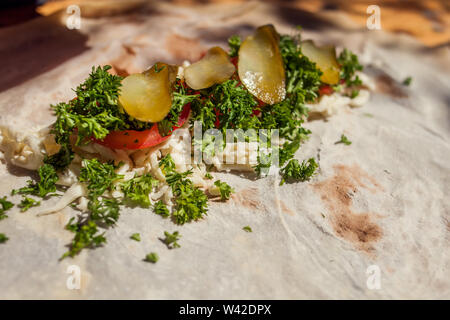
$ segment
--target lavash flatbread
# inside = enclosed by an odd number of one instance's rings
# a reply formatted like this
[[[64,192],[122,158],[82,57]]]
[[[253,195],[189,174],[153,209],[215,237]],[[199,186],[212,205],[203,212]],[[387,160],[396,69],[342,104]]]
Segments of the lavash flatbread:
[[[216,44],[226,48],[226,37],[237,33],[245,36],[262,23],[273,23],[281,33],[294,33],[294,24],[305,25],[304,36],[325,43],[335,43],[359,53],[368,73],[379,85],[370,102],[361,109],[347,109],[328,119],[311,121],[306,126],[314,132],[295,157],[302,159],[314,156],[320,163],[319,174],[310,182],[279,186],[275,175],[259,180],[234,173],[216,175],[236,188],[237,194],[228,203],[211,203],[207,219],[179,227],[143,209],[124,210],[117,227],[108,231],[108,244],[103,248],[85,251],[72,260],[57,261],[73,235],[63,228],[72,212],[69,207],[55,215],[42,218],[13,211],[0,224],[0,231],[8,234],[10,241],[0,247],[0,298],[133,298],[142,299],[185,298],[193,299],[244,298],[450,298],[449,267],[450,207],[446,197],[450,191],[450,120],[449,107],[448,50],[427,51],[407,36],[392,36],[379,31],[358,30],[343,19],[312,16],[263,4],[251,2],[244,4],[213,5],[191,8],[154,4],[138,12],[93,20],[83,19],[81,31],[60,27],[65,15],[59,14],[0,31],[1,51],[12,70],[19,70],[28,59],[32,61],[23,72],[5,73],[0,94],[0,127],[9,130],[18,141],[25,139],[30,131],[45,129],[53,120],[48,104],[71,99],[71,89],[86,77],[92,65],[111,63],[117,72],[123,74],[141,71],[156,61],[180,63],[184,60],[195,60],[204,49]],[[11,189],[23,185],[30,172],[21,170],[6,161],[1,166],[1,194],[9,194]],[[180,230],[182,248],[168,251],[158,239],[166,231]],[[69,290],[66,285],[69,265],[78,265],[81,271],[81,290]],[[367,267],[377,265],[381,272],[381,289],[372,291],[367,285]],[[53,50],[66,52],[53,65],[42,51],[54,44]],[[149,251],[157,251],[162,259],[154,266],[140,261]],[[350,147],[334,144],[343,132],[354,142]],[[414,76],[411,88],[402,87],[399,82],[408,75]],[[128,236],[135,232],[141,233],[142,243],[130,241]],[[246,224],[253,228],[252,234],[241,231]]]

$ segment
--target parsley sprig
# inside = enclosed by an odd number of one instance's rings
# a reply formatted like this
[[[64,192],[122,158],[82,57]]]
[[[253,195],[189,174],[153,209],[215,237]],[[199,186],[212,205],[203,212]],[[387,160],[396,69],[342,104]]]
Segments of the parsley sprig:
[[[344,49],[340,54],[337,59],[341,67],[340,78],[345,81],[348,88],[355,87],[362,85],[362,82],[358,76],[359,75],[355,75],[356,71],[363,71],[363,66],[359,62],[357,56],[348,49]],[[351,98],[355,98],[359,94],[359,90],[352,90],[351,94]]]
[[[26,211],[32,207],[39,206],[41,202],[29,197],[23,197],[19,205],[20,209],[21,208],[20,212],[24,212]]]
[[[181,237],[181,236],[178,231],[176,231],[172,233],[166,231],[164,232],[165,238],[161,240],[164,242],[169,249],[178,248],[182,247],[177,242]]]
[[[51,164],[45,164],[40,167],[38,171],[39,175],[39,181],[35,182],[31,180],[28,180],[28,185],[19,189],[12,190],[11,194],[13,195],[17,194],[28,195],[33,195],[38,196],[43,198],[52,193],[56,192],[56,183],[58,179],[58,176],[55,169]]]
[[[281,179],[280,185],[282,185],[286,182],[302,181],[306,181],[310,179],[314,174],[318,166],[314,158],[311,158],[306,161],[304,161],[300,164],[298,160],[294,159],[290,160],[286,166],[280,170],[282,177],[282,181]]]
[[[166,176],[166,181],[171,188],[174,196],[174,209],[171,215],[176,224],[183,224],[187,222],[198,220],[207,214],[208,199],[205,193],[200,189],[194,185],[192,181],[188,177],[193,171],[188,171],[181,173],[175,171],[175,165],[169,154],[160,161],[159,165]]]
[[[1,233],[0,234],[0,244],[5,243],[10,239],[5,235],[6,234]]]
[[[130,200],[130,202],[138,205],[142,207],[146,208],[150,207],[151,203],[149,197],[149,195],[159,183],[157,179],[156,179],[148,173],[141,176],[135,176],[134,178],[124,182],[121,185],[121,189],[124,194],[125,199]]]
[[[105,234],[100,232],[98,228],[102,226],[106,227],[115,225],[118,220],[120,213],[119,209],[120,204],[116,198],[105,198],[101,196],[107,191],[111,191],[115,188],[113,183],[124,177],[115,173],[115,167],[109,163],[102,163],[96,158],[90,160],[85,158],[82,162],[82,167],[80,172],[79,181],[87,184],[88,194],[88,201],[89,217],[81,218],[78,221],[70,220],[66,228],[76,234],[73,239],[68,252],[63,255],[62,258],[75,256],[83,249],[97,247],[106,242]]]
[[[14,205],[12,202],[8,201],[6,196],[2,197],[4,198],[0,198],[0,207],[1,205],[0,212],[0,220],[2,220],[8,217],[8,215],[6,215],[6,211],[7,211],[13,207]]]
[[[220,191],[220,196],[222,201],[227,200],[229,199],[232,193],[234,193],[234,189],[229,185],[225,182],[219,181],[221,180],[216,180],[214,183],[215,186],[218,187],[219,193]]]
[[[353,143],[343,134],[342,134],[339,141],[335,142],[335,144],[339,144],[341,143],[346,145],[350,145]]]
[[[157,253],[153,252],[152,252],[148,254],[147,254],[144,260],[144,261],[152,263],[156,263],[159,259],[159,255]]]
[[[75,233],[74,239],[72,241],[70,246],[70,250],[63,254],[62,259],[69,257],[73,257],[80,253],[83,249],[88,248],[94,248],[99,247],[106,243],[106,239],[104,236],[104,231],[102,234],[98,229],[97,225],[93,220],[89,220],[84,223],[76,222],[75,218],[71,218],[69,222],[66,226],[66,229],[70,231]]]

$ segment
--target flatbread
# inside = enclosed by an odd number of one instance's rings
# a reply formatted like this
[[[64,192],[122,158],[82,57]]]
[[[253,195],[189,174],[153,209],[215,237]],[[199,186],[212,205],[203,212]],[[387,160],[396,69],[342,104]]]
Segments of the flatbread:
[[[450,191],[450,134],[448,48],[425,49],[408,36],[393,36],[380,31],[360,30],[337,13],[332,19],[325,16],[307,15],[303,11],[250,2],[243,4],[230,4],[189,7],[155,4],[132,13],[94,19],[83,18],[81,30],[69,30],[64,27],[64,14],[60,13],[0,31],[0,60],[6,67],[0,83],[0,128],[8,130],[13,138],[22,141],[32,132],[46,128],[53,120],[48,105],[72,98],[71,90],[87,76],[92,65],[111,64],[118,74],[138,72],[157,61],[177,63],[198,58],[206,48],[216,44],[226,48],[226,38],[234,33],[245,36],[262,23],[273,23],[280,33],[293,33],[295,24],[304,25],[304,38],[311,38],[320,43],[334,43],[357,52],[366,66],[366,72],[378,85],[368,104],[359,109],[346,109],[326,121],[319,119],[305,124],[313,133],[295,156],[301,160],[314,156],[320,164],[319,172],[310,182],[280,185],[276,175],[258,181],[237,173],[216,174],[238,191],[228,203],[211,202],[208,216],[203,220],[180,227],[144,209],[123,210],[118,226],[107,231],[108,243],[104,248],[84,251],[73,259],[58,260],[73,234],[63,229],[72,211],[69,207],[52,216],[36,218],[31,211],[23,214],[14,207],[6,220],[0,221],[0,232],[6,233],[11,240],[0,246],[0,298],[209,299],[309,299],[450,298],[449,266],[450,206],[446,198]],[[12,188],[22,186],[31,173],[12,166],[7,151],[1,169],[1,194],[8,194]],[[180,249],[168,250],[159,239],[165,230],[181,232]],[[81,289],[71,291],[67,285],[74,264],[81,270]],[[141,260],[151,251],[158,252],[160,259],[156,265],[145,263]],[[353,143],[349,146],[335,143],[344,132]],[[373,286],[373,272],[379,270],[380,287]],[[401,82],[407,76],[414,77],[411,87],[402,86]],[[141,234],[142,242],[128,240],[135,231]],[[247,224],[254,230],[251,234],[241,230]]]

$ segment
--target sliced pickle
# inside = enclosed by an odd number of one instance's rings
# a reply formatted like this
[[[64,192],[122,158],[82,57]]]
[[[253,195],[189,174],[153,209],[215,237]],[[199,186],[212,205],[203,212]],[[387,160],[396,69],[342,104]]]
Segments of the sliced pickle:
[[[164,119],[169,112],[172,104],[171,91],[171,85],[175,80],[177,67],[171,66],[164,63],[157,63],[147,70],[140,74],[133,74],[126,77],[122,82],[122,86],[119,98],[120,104],[129,115],[141,121],[148,122],[158,122]]]
[[[257,98],[265,103],[272,104],[280,102],[284,99],[286,94],[285,83],[285,72],[282,58],[279,47],[279,36],[275,29],[272,25],[266,25],[256,29],[254,35],[250,36],[242,43],[239,51],[238,72],[241,81],[249,91]]]
[[[322,47],[316,46],[312,40],[306,40],[301,43],[301,47],[302,53],[312,61],[316,63],[317,66],[323,73],[320,79],[324,83],[332,85],[339,83],[340,66],[336,58],[336,52],[334,46],[324,46]]]
[[[228,54],[220,47],[212,47],[201,60],[187,67],[184,71],[185,80],[188,86],[196,90],[207,88],[215,84],[219,84],[229,79],[235,71],[234,65],[230,62]]]

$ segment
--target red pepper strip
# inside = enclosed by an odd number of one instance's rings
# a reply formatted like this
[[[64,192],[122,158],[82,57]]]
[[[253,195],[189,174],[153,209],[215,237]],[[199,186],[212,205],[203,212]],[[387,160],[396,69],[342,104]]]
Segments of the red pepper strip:
[[[159,132],[157,122],[149,129],[141,131],[134,130],[112,131],[102,140],[98,140],[94,138],[91,139],[97,143],[113,149],[126,149],[133,150],[147,148],[160,144],[169,138],[170,134],[166,136],[161,136]],[[190,108],[190,102],[184,106],[179,118],[177,125],[173,127],[172,132],[181,127],[185,123],[189,116]]]

